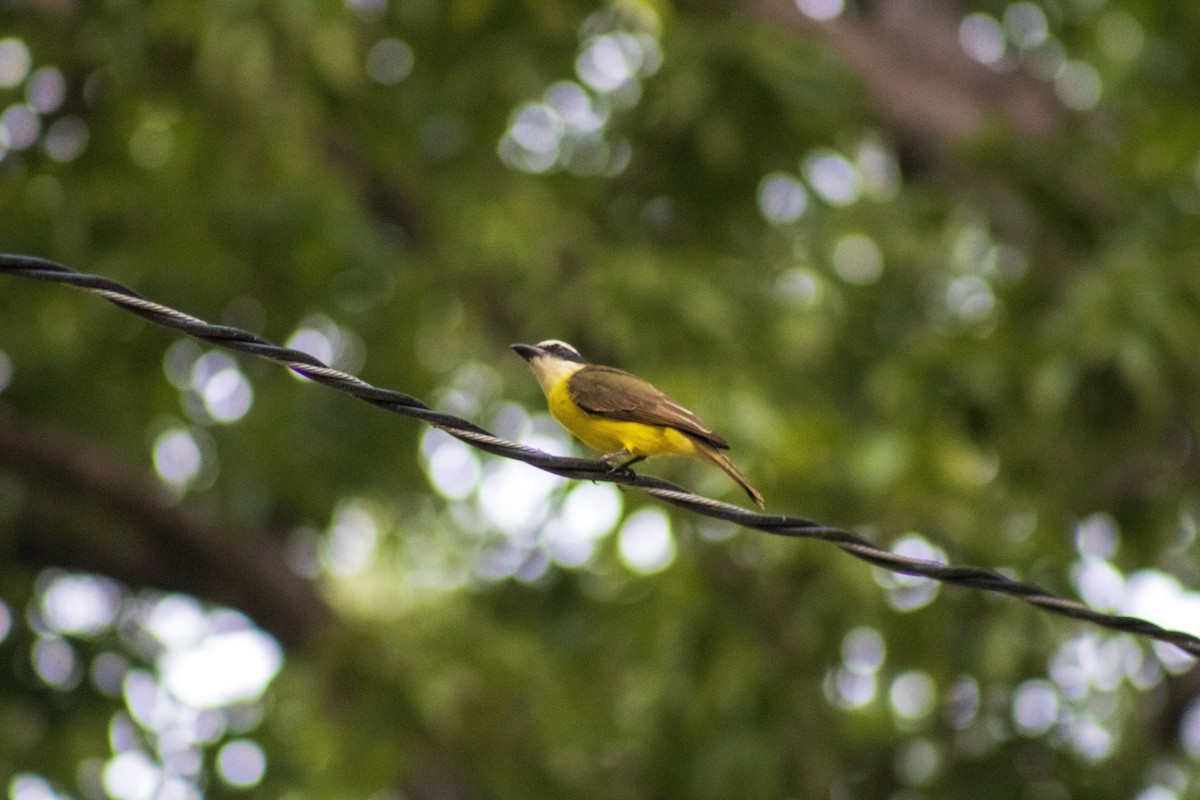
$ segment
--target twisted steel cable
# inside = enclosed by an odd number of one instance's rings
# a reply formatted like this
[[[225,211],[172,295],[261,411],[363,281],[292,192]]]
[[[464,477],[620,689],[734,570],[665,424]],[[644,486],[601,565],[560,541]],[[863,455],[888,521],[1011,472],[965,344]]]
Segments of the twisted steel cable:
[[[666,481],[625,471],[612,472],[603,462],[577,458],[554,456],[538,449],[502,439],[470,421],[435,410],[407,394],[371,385],[355,376],[329,367],[309,354],[272,343],[252,333],[233,327],[213,324],[148,299],[113,280],[76,271],[46,259],[26,255],[0,254],[0,273],[72,286],[99,296],[116,305],[153,322],[217,346],[274,361],[314,381],[352,395],[382,409],[421,420],[485,452],[523,462],[559,476],[577,480],[604,481],[634,487],[691,512],[774,535],[828,541],[856,558],[887,570],[969,588],[1013,596],[1043,610],[1122,632],[1172,644],[1200,658],[1200,637],[1184,632],[1165,629],[1144,619],[1103,613],[1072,600],[1059,597],[1039,586],[1019,581],[993,570],[910,557],[880,548],[855,533],[790,515],[762,513],[688,492]]]

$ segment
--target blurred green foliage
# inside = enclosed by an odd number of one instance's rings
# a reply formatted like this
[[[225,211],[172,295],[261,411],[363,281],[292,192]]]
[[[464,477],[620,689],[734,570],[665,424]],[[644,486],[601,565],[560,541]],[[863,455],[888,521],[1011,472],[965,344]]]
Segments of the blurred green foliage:
[[[1200,405],[1200,112],[1200,11],[1163,0],[851,3],[830,21],[813,19],[841,3],[545,0],[81,3],[25,0],[0,7],[0,250],[47,256],[208,320],[246,327],[278,342],[317,331],[335,365],[561,453],[570,447],[541,414],[541,394],[508,343],[561,337],[592,358],[643,374],[697,411],[733,443],[733,456],[775,509],[862,530],[884,544],[905,539],[957,562],[1008,569],[1066,595],[1142,614],[1137,586],[1175,587],[1156,607],[1195,632]],[[244,794],[220,760],[225,741],[251,738],[266,757],[252,793],[286,797],[1200,798],[1200,684],[1186,659],[999,599],[886,577],[828,547],[724,530],[672,512],[673,562],[655,575],[631,569],[609,524],[581,564],[556,557],[548,544],[576,488],[554,478],[540,495],[494,461],[453,452],[469,483],[460,493],[437,476],[438,441],[421,428],[247,359],[216,363],[252,400],[223,423],[214,389],[189,373],[207,352],[95,299],[53,287],[6,279],[0,290],[0,722],[0,774],[11,796],[224,797]],[[206,711],[217,732],[193,737],[177,762],[122,680],[106,687],[94,665],[106,653],[165,681],[164,647],[147,643],[164,591],[241,609],[286,646],[284,665],[264,696]],[[108,574],[122,588],[112,620],[66,634],[44,621],[47,586],[73,572]],[[739,499],[721,474],[670,462],[643,467],[708,493]],[[126,498],[68,468],[74,453],[129,487],[148,482],[171,496]],[[160,769],[148,795],[111,767],[117,754],[139,751]],[[494,500],[548,504],[527,530],[504,526]],[[172,485],[161,446],[171,431],[199,464]],[[66,640],[75,670],[56,683],[36,648]],[[207,544],[170,533],[174,512],[214,534]],[[53,451],[12,445],[22,430],[36,441],[78,442]],[[649,504],[633,493],[618,496],[626,514]]]

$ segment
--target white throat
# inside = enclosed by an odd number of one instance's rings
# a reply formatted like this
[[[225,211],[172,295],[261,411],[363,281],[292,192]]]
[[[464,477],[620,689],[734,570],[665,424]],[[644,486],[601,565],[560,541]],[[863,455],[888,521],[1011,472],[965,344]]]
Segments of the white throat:
[[[553,388],[587,365],[580,363],[550,356],[537,356],[530,362],[530,366],[536,378],[544,393],[548,396]]]

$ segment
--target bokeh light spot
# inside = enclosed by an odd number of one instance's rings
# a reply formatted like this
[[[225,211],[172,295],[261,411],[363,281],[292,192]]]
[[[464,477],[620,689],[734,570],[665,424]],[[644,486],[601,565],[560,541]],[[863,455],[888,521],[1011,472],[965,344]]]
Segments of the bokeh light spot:
[[[198,342],[190,338],[180,338],[166,349],[163,360],[163,371],[169,382],[176,388],[182,391],[193,387],[195,366],[203,351]]]
[[[1072,565],[1071,574],[1072,581],[1084,602],[1089,606],[1100,611],[1109,612],[1117,608],[1124,594],[1124,576],[1109,561],[1093,557],[1085,557]]]
[[[909,671],[901,674],[893,680],[889,694],[889,701],[896,716],[903,720],[914,721],[923,719],[931,713],[935,705],[936,695],[934,682],[928,674],[920,671]]]
[[[32,63],[30,51],[22,40],[9,37],[0,40],[0,87],[5,88],[15,87],[25,80]]]
[[[872,674],[879,670],[885,660],[886,650],[884,641],[880,633],[874,628],[862,626],[850,630],[843,639],[841,647],[842,659],[847,669],[856,674]]]
[[[422,452],[425,456],[426,471],[433,486],[443,496],[452,500],[463,500],[478,489],[482,474],[482,469],[477,451],[460,441],[437,429],[429,429],[423,438]]]
[[[607,109],[594,101],[579,84],[571,81],[561,81],[549,87],[545,93],[545,100],[548,106],[555,111],[568,128],[583,133],[597,132],[602,128],[608,117]]]
[[[851,232],[840,237],[835,244],[832,253],[833,270],[843,280],[854,285],[865,285],[873,283],[881,276],[883,268],[883,253],[872,237],[856,232]]]
[[[855,202],[861,192],[856,170],[853,164],[840,154],[827,150],[817,150],[807,156],[803,163],[803,172],[806,179],[816,194],[829,204],[837,206],[846,206]]]
[[[292,334],[286,342],[286,347],[306,353],[328,365],[332,362],[334,353],[333,344],[322,331],[311,328],[303,328]]]
[[[1087,111],[1096,107],[1101,99],[1102,83],[1099,73],[1090,64],[1080,61],[1070,61],[1063,65],[1055,81],[1055,89],[1057,95],[1064,105],[1076,111]]]
[[[32,662],[35,670],[44,683],[52,687],[64,690],[72,689],[79,683],[82,673],[75,651],[67,641],[55,636],[44,636],[37,639],[32,648]]]
[[[907,743],[897,752],[894,763],[897,776],[906,784],[912,786],[924,786],[934,778],[940,765],[941,759],[937,746],[926,738]]]
[[[817,21],[826,21],[836,18],[844,11],[844,0],[796,0],[796,6],[803,14]]]
[[[1179,728],[1180,743],[1184,750],[1194,759],[1200,759],[1200,698],[1196,698],[1190,702],[1181,718]]]
[[[577,81],[559,81],[545,89],[541,100],[524,103],[512,115],[509,126],[497,144],[497,154],[507,167],[533,174],[542,174],[561,168],[577,176],[619,175],[630,163],[632,149],[627,139],[606,137],[605,125],[615,110],[634,107],[639,101],[642,93],[640,77],[654,74],[662,64],[662,53],[657,40],[650,34],[613,30],[616,18],[607,12],[598,12],[588,17],[580,29],[581,43],[576,62]],[[639,20],[648,25],[655,15],[646,7]]]
[[[9,800],[59,800],[59,796],[48,781],[41,776],[29,773],[18,773],[12,777],[9,783]]]
[[[202,605],[194,596],[183,594],[167,594],[154,603],[143,624],[146,629],[167,649],[180,649],[194,646],[208,633],[208,621]]]
[[[1100,559],[1110,559],[1115,553],[1119,543],[1119,534],[1115,520],[1109,514],[1097,513],[1089,516],[1079,522],[1075,528],[1075,542],[1077,550],[1082,556]]]
[[[239,788],[247,788],[255,786],[261,781],[266,769],[266,758],[261,746],[250,740],[241,739],[229,741],[221,747],[217,757],[217,767],[222,779],[230,785]]]
[[[946,703],[946,709],[947,719],[951,727],[962,730],[977,719],[980,705],[980,691],[978,682],[974,677],[964,676],[956,681],[949,690]]]
[[[1076,635],[1062,645],[1050,660],[1049,673],[1059,695],[1065,700],[1074,701],[1086,698],[1092,691],[1111,692],[1119,685],[1129,671],[1141,672],[1139,649],[1129,639],[1107,638],[1094,633]]]
[[[1140,570],[1130,575],[1126,584],[1126,594],[1121,611],[1154,621],[1166,627],[1175,628],[1200,635],[1200,592],[1185,591],[1175,576],[1155,570]]]
[[[521,463],[506,460],[502,462],[491,462],[484,471],[478,496],[480,507],[485,517],[508,536],[517,536],[529,533],[538,527],[547,516],[549,509],[548,499],[552,492],[561,485],[561,481],[551,474],[531,469]]]
[[[1072,743],[1075,752],[1087,760],[1097,762],[1105,759],[1111,754],[1114,746],[1114,736],[1107,728],[1091,717],[1085,716],[1078,721],[1073,732]]]
[[[973,59],[981,63],[989,65],[995,64],[1004,56],[1006,48],[1003,31],[998,21],[989,15],[982,13],[972,13],[963,18],[959,26],[959,40],[964,52]]]
[[[938,582],[918,576],[903,574],[877,568],[873,572],[876,582],[888,591],[888,600],[892,607],[900,611],[912,611],[923,607],[932,601],[938,594],[940,587]],[[891,550],[897,554],[909,558],[946,564],[946,554],[919,534],[907,534],[896,541]]]
[[[847,709],[856,709],[864,707],[874,700],[878,691],[878,679],[875,673],[858,673],[844,667],[840,667],[827,673],[824,685],[826,699],[835,706]]]
[[[562,515],[563,521],[567,528],[580,537],[588,539],[600,539],[612,531],[620,518],[622,507],[622,496],[619,490],[611,484],[604,483],[600,484],[581,483],[568,494],[563,506]]]
[[[1173,790],[1165,786],[1159,785],[1153,785],[1145,788],[1140,791],[1134,796],[1133,800],[1179,800],[1179,794]]]
[[[189,431],[178,428],[174,428],[165,431],[157,437],[153,446],[153,460],[156,472],[164,482],[171,486],[181,489],[192,483],[200,472],[203,465],[203,457],[199,446]]]
[[[1021,62],[1025,70],[1034,77],[1049,82],[1054,80],[1061,70],[1066,60],[1066,52],[1064,46],[1057,40],[1052,37],[1047,39],[1045,43],[1036,48],[1023,51],[1021,55]]]
[[[14,373],[11,357],[4,351],[0,349],[0,392],[4,391],[10,384]]]
[[[803,214],[807,206],[808,194],[804,186],[795,178],[785,173],[775,172],[764,177],[759,186],[758,195],[758,202],[761,213],[768,221],[779,224],[793,222]]]
[[[628,517],[619,532],[618,551],[621,559],[629,569],[642,574],[650,574],[662,571],[673,562],[676,552],[676,546],[669,519],[665,513],[655,507],[637,511]]]
[[[380,85],[395,85],[410,75],[414,66],[414,55],[411,47],[403,41],[395,38],[386,38],[375,44],[368,52],[366,66],[368,75]]]
[[[159,731],[165,729],[170,713],[177,705],[165,693],[152,673],[144,669],[133,669],[126,672],[122,685],[122,691],[127,709],[132,717],[144,730]]]
[[[585,44],[576,61],[576,71],[582,81],[598,92],[611,92],[621,87],[636,76],[642,65],[643,48],[640,40],[628,34],[613,33],[594,37]]]
[[[192,649],[167,651],[159,660],[159,669],[164,685],[174,697],[195,708],[213,708],[257,700],[277,674],[282,664],[282,651],[273,638],[255,628],[210,635]]]
[[[10,607],[2,600],[0,600],[0,643],[3,643],[13,629],[13,617]]]
[[[541,103],[531,103],[519,109],[510,128],[510,134],[515,142],[526,150],[534,153],[549,154],[557,150],[563,134],[563,126],[561,118],[555,109]]]
[[[897,159],[893,152],[878,141],[877,137],[869,136],[861,144],[856,155],[856,165],[863,192],[867,196],[882,203],[893,200],[901,189],[901,170]]]
[[[347,7],[358,14],[362,18],[373,22],[377,21],[386,13],[388,5],[388,0],[346,0]]]
[[[51,579],[41,592],[41,603],[43,615],[47,626],[57,633],[90,636],[107,629],[115,618],[120,607],[121,597],[120,589],[114,581],[97,576],[82,574],[62,574]]]
[[[1009,40],[1019,48],[1024,49],[1039,47],[1047,41],[1049,31],[1046,17],[1041,8],[1030,2],[1017,2],[1008,6],[1003,13],[1003,26]]]
[[[86,149],[89,139],[89,131],[85,122],[77,116],[66,116],[54,121],[47,130],[43,140],[43,148],[48,156],[52,159],[59,162],[69,162],[79,157]]]
[[[515,116],[509,129],[501,139],[498,148],[498,154],[507,165],[523,171],[538,174],[549,171],[557,163],[562,132],[557,123],[557,113],[542,104],[531,104],[522,108]]]
[[[812,271],[805,269],[791,269],[781,274],[775,284],[775,295],[780,302],[788,306],[799,308],[811,308],[816,306],[821,296],[821,284],[817,276]]]
[[[213,420],[226,423],[235,422],[247,413],[254,399],[251,386],[241,373],[236,361],[229,355],[220,351],[209,351],[195,361],[192,371],[192,387],[203,400],[205,410]]]
[[[596,551],[599,542],[613,530],[620,518],[623,504],[622,495],[614,486],[607,484],[580,483],[567,495],[560,514],[545,526],[543,533],[549,556],[555,562],[566,567],[579,567],[588,562]]]
[[[1038,736],[1046,733],[1057,723],[1059,711],[1059,697],[1054,685],[1048,681],[1040,679],[1032,679],[1024,682],[1017,687],[1013,694],[1012,707],[1012,717],[1018,731],[1027,736]]]
[[[379,532],[379,524],[371,512],[356,501],[348,501],[341,504],[334,513],[332,523],[326,541],[324,563],[329,572],[339,576],[348,577],[361,573],[374,562]]]
[[[359,336],[352,330],[341,326],[326,314],[316,313],[308,316],[303,319],[295,332],[288,338],[286,346],[308,354],[329,366],[348,371],[353,371],[359,368],[365,359],[365,346]],[[292,375],[301,381],[305,377],[293,371]]]
[[[30,106],[42,114],[49,114],[59,109],[66,98],[66,83],[62,73],[55,67],[45,67],[35,71],[30,77],[26,87],[26,96]]]
[[[996,299],[990,284],[978,275],[966,275],[950,281],[946,287],[945,298],[947,307],[956,317],[965,322],[981,322],[989,318],[995,309]]]
[[[216,373],[205,385],[201,393],[208,413],[218,422],[231,423],[240,419],[248,412],[253,400],[253,393],[250,385],[237,367],[231,367]]]
[[[128,148],[131,159],[139,166],[148,170],[155,170],[167,165],[174,150],[173,118],[156,116],[145,120],[135,128],[130,137]]]
[[[41,119],[37,111],[27,104],[17,104],[7,107],[0,115],[0,145],[12,150],[23,150],[32,146],[38,139],[41,133]]]
[[[162,781],[162,770],[144,753],[139,750],[127,750],[116,754],[106,763],[103,772],[103,786],[108,795],[115,800],[151,800]]]
[[[105,652],[99,654],[92,662],[89,671],[90,678],[94,686],[102,693],[111,697],[119,696],[131,664],[125,656],[112,652]]]

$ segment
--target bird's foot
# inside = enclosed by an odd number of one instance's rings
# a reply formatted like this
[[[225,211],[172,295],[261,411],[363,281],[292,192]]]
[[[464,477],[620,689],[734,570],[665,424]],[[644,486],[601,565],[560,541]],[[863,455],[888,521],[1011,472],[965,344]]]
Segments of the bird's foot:
[[[617,452],[603,454],[600,459],[608,468],[610,474],[628,477],[635,475],[631,467],[635,464],[645,460],[646,456],[632,456],[628,451],[622,450]]]

